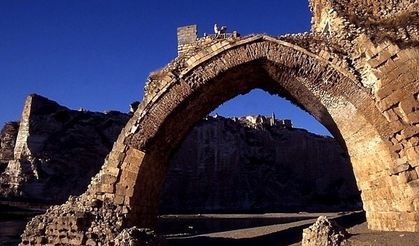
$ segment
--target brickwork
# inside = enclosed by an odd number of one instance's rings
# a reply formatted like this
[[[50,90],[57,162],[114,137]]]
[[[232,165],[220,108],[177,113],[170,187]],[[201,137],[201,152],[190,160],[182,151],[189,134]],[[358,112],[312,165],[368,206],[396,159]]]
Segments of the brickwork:
[[[143,226],[153,226],[157,214],[160,191],[164,180],[169,157],[195,123],[224,101],[255,88],[261,88],[271,93],[284,96],[310,113],[323,124],[348,151],[366,212],[369,228],[380,230],[419,231],[418,127],[419,95],[417,30],[411,30],[411,23],[418,20],[413,16],[400,16],[397,11],[377,12],[373,1],[314,1],[310,3],[313,13],[313,28],[311,34],[288,35],[280,37],[256,35],[218,39],[201,39],[182,50],[182,54],[160,71],[151,75],[146,85],[145,98],[120,135],[101,170],[92,181],[86,193],[33,219],[28,225],[23,236],[23,245],[42,238],[50,243],[64,243],[69,238],[84,235],[79,244],[111,243],[113,239],[122,229],[132,225]],[[65,217],[81,215],[84,227],[41,230],[41,224],[64,224]],[[417,6],[406,1],[385,1],[386,5],[412,13],[411,8]],[[342,6],[357,4],[367,9],[358,16],[350,14]],[[404,24],[409,35],[402,39],[391,27]],[[402,23],[392,24],[392,18]]]
[[[366,1],[348,0],[337,2],[333,4],[327,1],[312,1],[311,5],[313,12],[313,32],[324,32],[327,27],[329,34],[335,34],[332,41],[345,48],[362,85],[370,90],[377,109],[388,120],[385,124],[376,126],[382,129],[383,139],[387,141],[392,159],[385,172],[367,173],[368,177],[375,176],[373,182],[363,182],[363,173],[357,176],[359,187],[362,191],[364,207],[367,212],[367,217],[370,229],[385,230],[411,230],[415,231],[419,229],[417,217],[418,211],[418,145],[419,126],[417,116],[419,103],[418,99],[419,83],[419,48],[418,44],[419,38],[417,26],[418,20],[418,1]],[[384,196],[377,196],[378,192]],[[393,184],[388,187],[387,183]]]
[[[192,25],[188,26],[180,27],[177,29],[178,47],[178,55],[180,55],[187,51],[193,43],[195,43],[197,39],[197,26],[195,25]]]

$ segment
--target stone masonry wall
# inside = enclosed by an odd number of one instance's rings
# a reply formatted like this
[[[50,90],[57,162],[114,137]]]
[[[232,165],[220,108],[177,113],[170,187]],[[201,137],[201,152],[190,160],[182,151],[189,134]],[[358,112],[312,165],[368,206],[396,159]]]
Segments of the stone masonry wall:
[[[313,24],[313,30],[317,32],[324,32],[328,28],[328,37],[347,49],[348,56],[351,58],[353,66],[357,69],[362,85],[370,89],[378,110],[384,115],[388,123],[387,131],[384,137],[388,143],[394,163],[388,167],[386,172],[376,176],[375,181],[359,184],[362,190],[370,228],[375,229],[418,228],[417,223],[419,203],[418,192],[419,131],[418,118],[419,98],[419,38],[418,31],[419,14],[417,10],[419,6],[418,1],[353,1],[342,1],[332,4],[327,1],[312,1],[311,6],[314,11]],[[378,210],[391,210],[387,212],[373,214],[367,212],[376,206]],[[387,195],[383,198],[376,198],[376,186],[381,186],[380,192]],[[392,183],[397,188],[391,189],[382,187],[384,182]],[[400,223],[395,222],[401,218]]]

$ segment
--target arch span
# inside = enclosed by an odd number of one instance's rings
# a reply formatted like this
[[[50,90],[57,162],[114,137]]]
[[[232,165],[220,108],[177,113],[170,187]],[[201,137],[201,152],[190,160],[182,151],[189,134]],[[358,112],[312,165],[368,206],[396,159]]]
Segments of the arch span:
[[[223,102],[239,94],[243,94],[255,88],[260,88],[272,93],[286,97],[309,112],[324,125],[347,148],[350,155],[358,185],[361,190],[365,189],[367,183],[383,174],[393,161],[382,129],[386,124],[385,118],[376,110],[374,102],[366,90],[359,86],[353,75],[341,68],[300,47],[265,36],[255,36],[214,49],[213,45],[207,48],[211,55],[191,57],[185,62],[195,61],[180,71],[165,84],[164,79],[151,82],[160,85],[160,89],[149,91],[146,99],[136,113],[134,119],[126,126],[125,148],[129,148],[128,152],[140,157],[134,161],[121,161],[122,173],[121,177],[138,175],[133,179],[122,178],[116,181],[115,201],[130,208],[129,222],[133,224],[144,226],[150,225],[157,214],[159,191],[163,181],[170,155],[194,124]],[[369,216],[379,208],[369,206],[368,198],[362,195]],[[139,173],[132,173],[122,165],[133,166]],[[125,159],[130,159],[130,153]],[[392,189],[389,183],[387,188]]]
[[[343,60],[327,60],[293,43],[262,35],[241,38],[217,40],[196,50],[191,54],[182,56],[157,73],[151,76],[144,99],[132,118],[121,133],[99,174],[94,178],[86,193],[77,198],[71,199],[65,204],[48,212],[44,217],[37,218],[28,225],[24,239],[39,224],[39,220],[47,218],[53,223],[60,223],[66,215],[60,215],[54,219],[54,214],[59,214],[66,209],[70,210],[67,220],[76,219],[76,225],[84,225],[74,231],[83,231],[85,240],[93,235],[98,240],[110,240],[123,228],[134,225],[142,227],[153,227],[158,211],[160,190],[164,180],[170,156],[196,122],[222,103],[231,98],[257,88],[285,97],[309,112],[333,134],[348,151],[367,216],[369,227],[374,229],[418,231],[418,207],[412,202],[418,199],[418,188],[411,185],[408,193],[400,193],[400,178],[388,171],[394,169],[396,162],[391,143],[389,139],[399,126],[388,121],[385,116],[376,106],[376,102],[370,91],[363,87],[355,75],[341,65]],[[60,233],[53,229],[41,232],[50,239]]]

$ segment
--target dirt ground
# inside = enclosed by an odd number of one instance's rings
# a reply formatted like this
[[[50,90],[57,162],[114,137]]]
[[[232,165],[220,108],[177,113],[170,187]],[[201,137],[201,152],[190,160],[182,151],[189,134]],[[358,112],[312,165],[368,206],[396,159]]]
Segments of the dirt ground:
[[[294,217],[302,216],[301,220],[286,223],[263,225],[231,229],[214,232],[198,233],[194,235],[179,237],[174,237],[169,239],[169,246],[187,246],[191,245],[210,246],[251,246],[249,245],[274,246],[290,245],[294,246],[301,245],[302,234],[302,230],[313,224],[319,215],[326,215],[330,218],[334,218],[338,224],[346,228],[351,235],[349,239],[345,242],[344,246],[419,246],[419,233],[405,232],[380,232],[368,230],[365,220],[365,214],[362,212],[356,212],[345,214],[340,213],[330,214],[314,214],[310,213],[304,214],[264,214],[263,218],[286,217]],[[222,215],[212,215],[204,217],[214,219],[218,217],[227,218],[231,220],[237,217]]]
[[[347,230],[353,235],[348,239],[348,242],[344,245],[363,246],[419,246],[419,232],[382,232],[372,231],[367,228],[367,224],[366,222],[356,225]]]

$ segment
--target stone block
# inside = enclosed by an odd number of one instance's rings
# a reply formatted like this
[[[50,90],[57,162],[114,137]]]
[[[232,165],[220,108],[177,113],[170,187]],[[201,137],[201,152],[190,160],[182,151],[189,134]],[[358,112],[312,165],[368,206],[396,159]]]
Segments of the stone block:
[[[414,138],[410,138],[409,141],[412,147],[413,146],[419,146],[419,137],[412,137]]]
[[[418,103],[413,96],[411,97],[406,99],[400,102],[399,106],[402,110],[405,116],[406,116],[411,113],[417,111],[419,111],[419,105]]]
[[[391,122],[399,120],[400,118],[393,109],[389,109],[385,111],[384,110],[383,115],[386,117],[387,121]]]
[[[391,146],[390,150],[395,152],[399,152],[403,147],[402,144],[398,143],[399,144],[395,144]]]
[[[132,159],[128,160],[127,159],[127,164],[124,168],[124,169],[122,170],[127,171],[134,173],[138,173],[140,168],[141,162],[136,162]]]
[[[407,156],[407,159],[410,161],[408,162],[412,161],[419,160],[419,149],[416,145],[415,147],[411,147],[407,148],[405,152]]]
[[[405,184],[418,179],[418,175],[415,170],[406,170],[408,171],[404,171],[398,174],[398,179],[400,184]]]
[[[393,106],[399,103],[401,98],[404,96],[404,92],[400,90],[398,90],[394,92],[380,101],[377,101],[377,105],[381,111],[382,112],[386,111],[387,110]]]
[[[118,183],[117,185],[116,183],[115,190],[115,195],[124,196],[125,198],[125,195],[127,187],[123,184]]]
[[[117,178],[115,176],[107,174],[104,174],[100,176],[100,180],[102,185],[113,184],[117,181]]]
[[[104,193],[112,193],[116,190],[114,190],[114,185],[113,183],[111,184],[100,184],[100,188],[99,192]]]
[[[396,167],[390,170],[390,175],[396,175],[402,172],[404,172],[410,169],[410,165],[405,162],[401,164],[400,164]],[[405,160],[401,159],[402,160],[404,161]]]
[[[120,169],[116,167],[113,167],[107,166],[105,170],[105,174],[106,173],[114,177],[118,177],[119,173],[120,173]]]
[[[399,158],[396,161],[396,165],[397,165],[396,169],[401,171],[398,171],[401,172],[409,169],[408,164],[408,160],[406,156],[403,156]],[[398,172],[394,172],[396,173],[392,173],[394,174],[398,173]]]
[[[410,196],[413,197],[419,197],[419,178],[408,183],[407,189],[406,189],[404,194],[408,197]],[[414,170],[413,170],[411,171],[416,171]]]
[[[376,93],[376,95],[378,99],[382,99],[390,95],[399,89],[398,88],[398,87],[389,86],[385,87],[382,87],[380,86]]]
[[[388,96],[394,91],[400,90],[402,88],[406,87],[410,88],[411,87],[415,87],[416,82],[414,77],[410,72],[411,68],[407,67],[408,66],[403,66],[403,69],[396,69],[389,73],[390,74],[383,73],[382,77],[380,77],[380,87],[377,92],[377,94],[378,98],[382,99]],[[400,97],[400,99],[402,98],[404,97]]]
[[[409,113],[406,117],[409,123],[414,124],[415,124],[419,123],[419,110],[417,110],[417,111]]]
[[[126,151],[126,156],[125,160],[129,162],[130,163],[141,163],[142,159],[143,159],[145,154],[144,152],[134,148],[129,148],[127,152]]]
[[[398,68],[398,66],[396,62],[392,59],[388,59],[384,65],[382,67],[378,68],[378,71],[381,75],[392,72],[396,69]]]
[[[419,127],[417,126],[411,126],[403,130],[402,131],[401,133],[404,139],[406,139],[410,138],[419,134]]]
[[[122,195],[116,194],[114,197],[114,203],[118,205],[120,205],[124,204],[124,196]]]
[[[107,168],[117,168],[119,165],[123,160],[124,159],[126,154],[124,152],[120,151],[118,151],[114,149],[109,155]]]
[[[127,187],[132,187],[134,186],[137,179],[138,173],[139,172],[133,172],[128,169],[126,169],[122,171],[121,175],[121,179],[120,183]]]
[[[373,68],[375,68],[381,65],[387,61],[392,55],[388,50],[384,50],[377,54],[377,56],[372,59],[370,59],[367,63]]]
[[[404,139],[404,137],[401,133],[400,131],[400,133],[396,133],[395,136],[396,140],[400,142]]]

